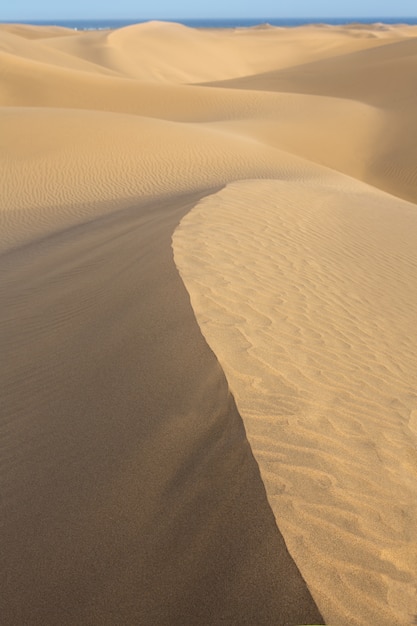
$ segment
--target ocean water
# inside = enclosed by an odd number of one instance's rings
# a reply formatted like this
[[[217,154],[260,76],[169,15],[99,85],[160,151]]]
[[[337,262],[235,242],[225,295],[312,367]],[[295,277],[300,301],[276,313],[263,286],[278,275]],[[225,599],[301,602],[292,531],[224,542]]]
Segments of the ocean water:
[[[294,27],[309,24],[318,24],[322,23],[334,25],[342,25],[352,23],[364,23],[368,24],[377,23],[395,24],[400,23],[413,25],[417,25],[417,17],[407,17],[383,18],[379,17],[359,18],[353,16],[344,18],[304,18],[290,19],[261,17],[248,19],[237,18],[223,19],[168,19],[163,21],[168,21],[180,23],[195,28],[224,28],[249,27],[267,23],[275,26],[288,27]],[[131,19],[75,19],[67,20],[63,19],[51,20],[17,20],[17,22],[34,24],[35,25],[56,25],[79,30],[89,30],[114,29],[138,23],[149,21],[148,19],[133,18]]]

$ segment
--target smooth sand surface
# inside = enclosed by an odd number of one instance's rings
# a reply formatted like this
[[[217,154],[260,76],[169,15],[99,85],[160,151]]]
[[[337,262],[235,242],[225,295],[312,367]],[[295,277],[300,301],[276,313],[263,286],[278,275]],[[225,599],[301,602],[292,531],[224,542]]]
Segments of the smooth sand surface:
[[[293,623],[320,617],[279,533],[239,415],[220,366],[201,335],[190,306],[188,296],[172,260],[171,233],[179,218],[196,203],[199,193],[133,208],[59,232],[2,256],[2,472],[2,576],[1,615],[4,624],[248,624]]]
[[[309,624],[405,626],[417,616],[417,397],[416,392],[417,216],[416,99],[417,29],[403,25],[195,30],[176,24],[153,22],[112,31],[86,32],[20,25],[0,25],[0,211],[1,457],[2,589],[0,613],[6,624]]]

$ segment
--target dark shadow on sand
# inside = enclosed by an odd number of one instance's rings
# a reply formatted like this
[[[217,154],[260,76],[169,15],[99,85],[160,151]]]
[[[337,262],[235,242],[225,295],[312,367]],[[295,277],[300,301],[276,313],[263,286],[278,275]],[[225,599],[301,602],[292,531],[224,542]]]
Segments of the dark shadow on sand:
[[[278,531],[241,420],[219,364],[200,333],[186,291],[172,259],[171,235],[179,220],[203,194],[196,194],[150,206],[134,208],[79,226],[7,254],[1,258],[1,431],[0,509],[2,530],[0,622],[9,626],[34,625],[211,625],[226,624],[258,626],[324,623]]]

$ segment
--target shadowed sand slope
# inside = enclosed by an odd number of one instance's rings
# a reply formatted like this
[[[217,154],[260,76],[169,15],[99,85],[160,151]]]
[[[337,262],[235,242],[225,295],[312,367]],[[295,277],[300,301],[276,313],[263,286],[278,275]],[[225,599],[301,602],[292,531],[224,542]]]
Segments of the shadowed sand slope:
[[[1,447],[2,590],[1,617],[6,624],[112,624],[116,623],[171,624],[238,623],[291,624],[320,618],[278,532],[238,414],[219,365],[200,335],[187,295],[173,263],[169,237],[177,221],[199,198],[190,196],[122,212],[61,233],[2,256],[1,361],[2,396]]]
[[[415,93],[416,29],[404,26],[368,26],[194,30],[180,25],[152,22],[111,31],[85,32],[25,25],[0,25],[0,270],[1,404],[0,475],[3,534],[1,615],[6,624],[242,624],[289,625],[327,621],[334,626],[407,625],[417,611],[413,585],[416,571],[415,344],[415,205],[400,199],[417,201]],[[176,260],[192,297],[197,320],[172,258],[171,239],[177,223],[190,211],[174,238]],[[226,373],[256,456],[255,461],[221,367]],[[204,342],[198,322],[215,352]]]

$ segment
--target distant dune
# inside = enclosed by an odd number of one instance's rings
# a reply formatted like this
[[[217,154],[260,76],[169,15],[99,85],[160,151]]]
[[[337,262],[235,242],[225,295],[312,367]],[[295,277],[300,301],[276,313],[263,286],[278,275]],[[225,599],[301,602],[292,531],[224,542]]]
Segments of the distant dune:
[[[0,482],[3,537],[0,612],[4,624],[197,624],[401,626],[414,623],[417,612],[417,328],[417,130],[416,115],[417,27],[378,24],[318,25],[287,29],[265,24],[245,29],[193,29],[174,23],[151,22],[107,32],[14,24],[0,24],[0,325],[1,347]]]

